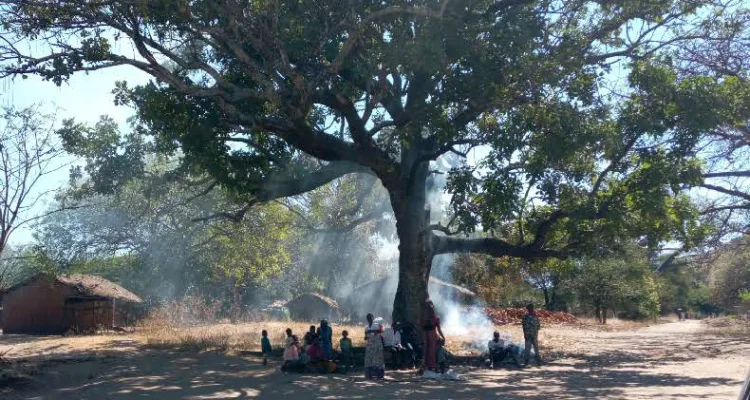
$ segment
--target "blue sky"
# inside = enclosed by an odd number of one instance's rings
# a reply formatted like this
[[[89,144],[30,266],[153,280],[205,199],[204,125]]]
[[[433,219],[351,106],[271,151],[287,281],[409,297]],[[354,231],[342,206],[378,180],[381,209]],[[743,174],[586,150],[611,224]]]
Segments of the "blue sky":
[[[114,105],[114,97],[111,93],[116,81],[124,80],[134,85],[148,81],[148,75],[132,67],[118,67],[106,70],[74,75],[69,82],[60,87],[32,76],[25,80],[19,78],[5,81],[0,87],[0,104],[5,107],[11,106],[21,108],[40,103],[46,113],[56,112],[58,122],[69,117],[81,122],[94,123],[103,115],[109,115],[119,123],[122,129],[127,129],[127,119],[133,115],[133,109]],[[63,169],[50,175],[35,188],[37,193],[64,186],[68,180],[68,169]],[[19,245],[32,241],[32,230],[27,226],[16,231],[10,239],[10,245]],[[48,196],[47,201],[40,203],[32,213],[40,213],[49,207],[53,197]],[[60,164],[72,162],[68,159],[60,160]]]

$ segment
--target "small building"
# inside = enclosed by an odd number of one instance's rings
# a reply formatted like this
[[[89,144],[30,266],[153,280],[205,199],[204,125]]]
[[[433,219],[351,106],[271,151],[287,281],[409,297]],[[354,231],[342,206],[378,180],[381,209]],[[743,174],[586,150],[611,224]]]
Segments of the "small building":
[[[131,292],[118,285],[98,276],[84,275],[68,275],[52,276],[44,274],[38,274],[0,293],[2,312],[0,316],[0,328],[4,333],[41,334],[62,334],[70,331],[83,332],[126,326],[133,324],[139,304],[144,301]]]
[[[333,320],[339,318],[339,307],[336,301],[323,295],[316,293],[306,293],[288,302],[286,306],[289,311],[291,318],[298,321],[318,321],[322,319]]]

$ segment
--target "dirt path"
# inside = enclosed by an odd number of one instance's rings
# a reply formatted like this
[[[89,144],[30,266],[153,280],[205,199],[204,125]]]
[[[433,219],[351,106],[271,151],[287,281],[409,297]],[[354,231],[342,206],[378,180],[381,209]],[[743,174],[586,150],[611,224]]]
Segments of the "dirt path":
[[[272,367],[263,368],[256,357],[234,357],[212,353],[199,354],[146,350],[134,343],[120,340],[117,353],[102,352],[92,357],[85,355],[66,360],[48,361],[32,381],[0,394],[3,399],[221,399],[365,399],[370,398],[407,399],[617,399],[735,399],[750,362],[750,338],[734,339],[705,334],[697,320],[659,325],[634,331],[599,332],[582,329],[561,328],[547,334],[566,336],[574,342],[568,354],[544,366],[521,370],[507,369],[493,371],[467,367],[455,368],[467,378],[462,382],[424,381],[410,373],[390,373],[387,382],[363,382],[360,374],[324,376],[282,374]],[[9,343],[0,336],[0,353],[19,342]]]

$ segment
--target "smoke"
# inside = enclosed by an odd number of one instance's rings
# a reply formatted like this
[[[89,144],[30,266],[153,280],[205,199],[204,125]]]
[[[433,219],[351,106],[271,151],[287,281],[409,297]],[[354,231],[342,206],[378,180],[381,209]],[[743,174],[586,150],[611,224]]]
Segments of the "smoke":
[[[430,292],[430,296],[441,316],[441,327],[445,336],[460,336],[466,342],[470,343],[472,348],[482,351],[487,351],[487,343],[492,337],[495,327],[484,311],[484,304],[480,301],[467,305],[463,304],[453,297],[443,295],[441,291],[434,290]],[[440,278],[448,282],[452,282],[452,275],[454,255],[438,255],[433,260],[432,275]]]
[[[430,295],[441,317],[441,328],[446,336],[460,336],[474,348],[483,351],[487,351],[487,343],[492,337],[495,327],[484,311],[484,305],[480,299],[469,305],[463,304],[454,297],[443,295],[444,291],[431,290]],[[445,192],[446,183],[449,170],[460,166],[463,160],[455,155],[449,153],[436,160],[431,169],[441,172],[432,176],[428,186],[427,198],[431,209],[431,222],[435,223],[445,219],[450,198]],[[433,257],[431,275],[449,283],[453,283],[454,255],[450,254],[443,254]]]
[[[436,255],[432,260],[431,277],[441,281],[431,280],[428,286],[429,296],[434,303],[442,321],[441,326],[444,334],[448,336],[461,336],[464,341],[468,341],[475,350],[486,350],[495,328],[487,316],[482,303],[464,304],[455,290],[444,285],[440,281],[453,284],[454,255]],[[352,318],[363,318],[368,313],[383,317],[389,322],[398,283],[397,268],[399,253],[394,221],[388,221],[386,233],[378,235],[379,248],[377,264],[375,268],[389,272],[387,278],[357,287],[349,297],[347,306],[353,311]],[[431,222],[436,223],[445,219],[450,196],[444,192],[448,171],[463,162],[457,157],[450,154],[439,159],[430,168],[440,172],[432,175],[427,183],[427,201],[431,211]]]

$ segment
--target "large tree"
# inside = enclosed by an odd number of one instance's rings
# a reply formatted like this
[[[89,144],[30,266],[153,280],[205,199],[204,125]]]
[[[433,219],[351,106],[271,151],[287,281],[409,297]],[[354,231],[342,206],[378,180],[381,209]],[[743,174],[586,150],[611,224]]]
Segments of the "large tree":
[[[180,154],[185,167],[202,169],[246,203],[234,215],[240,218],[252,204],[304,193],[347,174],[362,173],[376,175],[389,194],[400,242],[399,279],[392,318],[415,322],[423,311],[432,259],[437,254],[470,252],[531,259],[560,256],[620,234],[643,237],[650,246],[676,237],[689,245],[700,233],[695,210],[681,190],[702,183],[700,165],[692,155],[702,133],[719,126],[731,130],[744,123],[748,89],[740,74],[705,72],[703,68],[684,69],[690,49],[713,49],[747,35],[741,1],[619,1],[485,0],[399,1],[121,0],[1,0],[6,74],[38,74],[60,85],[73,73],[129,65],[153,76],[153,82],[133,89],[120,82],[115,98],[138,109],[139,131],[153,136],[156,150]],[[448,181],[452,210],[450,221],[436,221],[427,204],[432,162],[449,152],[464,157],[474,146],[483,149],[483,160],[451,169]],[[101,156],[99,170],[121,162],[127,150]],[[627,81],[612,83],[610,71],[630,74]],[[50,46],[28,46],[28,42],[45,41]]]

